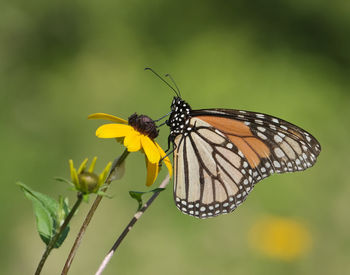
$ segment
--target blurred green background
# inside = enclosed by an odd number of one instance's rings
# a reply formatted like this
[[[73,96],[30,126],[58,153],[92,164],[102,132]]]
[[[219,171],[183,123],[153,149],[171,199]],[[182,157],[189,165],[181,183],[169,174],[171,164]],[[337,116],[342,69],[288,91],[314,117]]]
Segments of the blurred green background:
[[[0,2],[0,50],[1,158],[2,188],[0,194],[1,203],[0,254],[1,274],[32,274],[45,248],[37,233],[31,205],[14,183],[20,180],[37,190],[57,198],[58,194],[68,195],[73,202],[74,196],[65,184],[54,182],[54,176],[69,177],[68,158],[80,163],[85,157],[98,156],[97,171],[122,152],[123,148],[112,140],[98,140],[93,133],[101,122],[86,120],[89,113],[104,112],[126,118],[134,112],[146,114],[156,119],[168,112],[173,95],[171,90],[143,68],[149,66],[161,74],[172,73],[184,97],[195,109],[213,107],[253,110],[281,117],[310,131],[321,143],[322,151],[316,166],[306,172],[273,176],[258,184],[245,203],[233,213],[208,220],[200,220],[181,214],[173,203],[171,186],[160,196],[130,234],[104,274],[350,274],[350,225],[349,212],[350,180],[349,171],[350,101],[350,4],[346,1],[255,0],[251,1],[107,1],[72,1],[14,0]],[[70,274],[94,274],[100,262],[136,209],[136,202],[129,198],[128,190],[146,190],[144,159],[139,152],[128,157],[125,177],[110,188],[113,199],[103,199],[73,263]],[[312,238],[311,248],[298,258],[287,261],[262,254],[250,244],[249,232],[259,220],[268,215],[301,221]],[[72,223],[71,232],[62,248],[53,252],[42,274],[59,274],[89,205],[85,203]],[[158,141],[164,148],[167,144],[168,128],[163,127]]]

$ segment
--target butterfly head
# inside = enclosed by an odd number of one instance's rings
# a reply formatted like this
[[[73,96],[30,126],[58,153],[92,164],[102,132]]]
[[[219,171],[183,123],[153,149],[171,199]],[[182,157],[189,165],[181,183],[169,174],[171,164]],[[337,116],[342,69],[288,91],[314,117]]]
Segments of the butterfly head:
[[[173,100],[171,106],[171,112],[169,120],[168,119],[167,124],[170,128],[170,133],[173,137],[177,135],[185,132],[187,128],[186,126],[189,124],[190,114],[192,110],[189,104],[183,100],[179,97],[175,96]]]
[[[145,115],[138,115],[135,113],[129,117],[128,120],[128,124],[138,131],[139,132],[147,136],[152,139],[153,139],[157,137],[159,133],[156,126],[154,121],[149,117]]]

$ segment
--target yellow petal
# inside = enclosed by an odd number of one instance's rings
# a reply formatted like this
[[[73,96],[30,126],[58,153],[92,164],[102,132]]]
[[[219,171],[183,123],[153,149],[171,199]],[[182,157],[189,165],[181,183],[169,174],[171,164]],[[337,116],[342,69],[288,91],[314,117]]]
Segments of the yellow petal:
[[[163,160],[169,172],[169,176],[172,177],[172,173],[173,173],[172,169],[172,165],[169,158],[167,157],[165,158],[163,159],[165,160]],[[159,151],[161,158],[165,157],[166,155],[166,154],[162,148],[161,148],[159,144],[155,142],[156,145]]]
[[[71,160],[69,160],[69,162],[71,177],[72,181],[77,188],[79,188],[80,187],[77,173],[76,169],[74,167],[73,161]]]
[[[78,175],[82,173],[86,169],[86,165],[88,161],[88,158],[85,158],[83,162],[81,164],[77,172]]]
[[[160,159],[160,154],[158,149],[154,142],[147,136],[143,135],[140,135],[141,139],[141,143],[145,153],[149,161],[149,162],[158,164],[158,163]]]
[[[91,164],[88,170],[88,172],[93,173],[97,158],[96,155],[93,159]]]
[[[146,186],[151,186],[155,181],[158,175],[159,171],[159,167],[158,162],[156,163],[151,163],[151,162],[146,160],[147,166],[147,173]]]
[[[119,124],[107,124],[100,126],[96,131],[96,136],[100,138],[111,138],[122,137],[127,136],[131,131],[135,131],[134,130],[131,126],[127,125]]]
[[[107,114],[103,113],[95,113],[88,116],[88,119],[104,119],[112,121],[118,123],[126,124],[129,122],[125,120],[112,115]]]
[[[107,177],[112,164],[112,162],[108,162],[107,166],[105,168],[99,176],[99,180],[97,185],[94,191],[95,192],[104,184]]]
[[[124,139],[124,146],[127,147],[128,151],[131,152],[135,152],[140,150],[141,148],[141,144],[140,135],[138,132],[134,131],[131,131]]]

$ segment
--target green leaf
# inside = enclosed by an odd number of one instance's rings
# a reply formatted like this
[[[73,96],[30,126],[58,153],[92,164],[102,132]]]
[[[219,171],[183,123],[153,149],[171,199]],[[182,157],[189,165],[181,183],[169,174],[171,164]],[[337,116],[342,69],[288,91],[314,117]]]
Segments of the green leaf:
[[[56,215],[58,207],[58,203],[56,201],[45,195],[34,191],[24,184],[22,183],[17,183],[20,187],[24,194],[28,199],[32,201],[33,205],[34,212],[36,219],[37,229],[41,238],[44,242],[47,245],[54,235],[55,233],[55,224],[57,224]]]
[[[67,227],[62,231],[60,236],[56,242],[54,246],[54,248],[59,248],[62,244],[66,238],[70,230],[70,226],[68,224]]]
[[[138,202],[138,207],[137,211],[141,210],[141,209],[143,205],[142,196],[145,195],[143,194],[160,192],[166,189],[164,188],[157,188],[152,190],[144,192],[138,191],[129,191],[130,196]]]
[[[137,211],[139,211],[142,207],[143,204],[142,199],[142,195],[146,192],[130,191],[129,192],[130,196],[138,202],[138,207]]]
[[[69,184],[72,188],[73,186],[75,191],[75,187],[74,183],[66,179],[58,177],[54,178],[54,179],[60,182],[63,182]]]
[[[63,207],[62,207],[64,211],[65,215],[65,217],[67,217],[70,211],[69,204],[68,196],[67,198],[66,196],[63,200]]]
[[[62,225],[65,219],[68,215],[70,211],[68,204],[68,197],[64,198],[61,196],[59,196],[59,209],[57,223],[57,232],[60,226]],[[70,227],[68,224],[67,226],[61,233],[61,234],[56,243],[54,246],[54,248],[59,248],[62,244],[66,238],[69,232],[70,228]]]
[[[63,223],[65,219],[68,215],[70,211],[68,204],[68,199],[67,197],[63,198],[62,196],[59,196],[59,203],[58,216],[57,220],[59,224]]]
[[[28,199],[32,201],[34,212],[36,219],[37,229],[40,236],[43,241],[47,245],[53,237],[54,237],[60,226],[69,213],[68,200],[60,197],[59,202],[44,194],[37,192],[33,190],[23,183],[17,182],[24,194]],[[69,231],[69,226],[62,232],[54,248],[58,248],[63,242],[67,235]]]
[[[35,199],[41,203],[50,213],[53,217],[56,217],[59,207],[59,203],[57,201],[46,195],[35,191],[30,188],[26,185],[22,183],[18,182],[17,184],[21,187],[22,191],[25,192],[26,197],[32,200],[33,199]]]
[[[38,201],[34,198],[30,198],[26,193],[26,197],[32,200],[34,211],[34,212],[36,219],[37,229],[39,233],[40,237],[44,242],[47,246],[52,238],[53,238],[54,234],[54,220],[47,209]]]

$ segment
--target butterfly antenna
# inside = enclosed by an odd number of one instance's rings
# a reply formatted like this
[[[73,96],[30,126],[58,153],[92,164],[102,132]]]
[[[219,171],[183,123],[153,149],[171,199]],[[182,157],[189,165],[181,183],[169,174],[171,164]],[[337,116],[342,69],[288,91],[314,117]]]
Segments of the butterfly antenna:
[[[157,122],[163,119],[171,114],[171,112],[168,113],[160,118],[153,121],[156,122]]]
[[[143,70],[149,70],[153,73],[160,79],[175,92],[176,96],[180,97],[178,96],[180,96],[176,90],[164,79],[157,73],[151,68],[148,67]]]
[[[176,83],[170,74],[166,74],[165,77],[169,77],[172,82],[176,88],[177,91],[179,96],[181,97],[181,94],[179,89]]]

